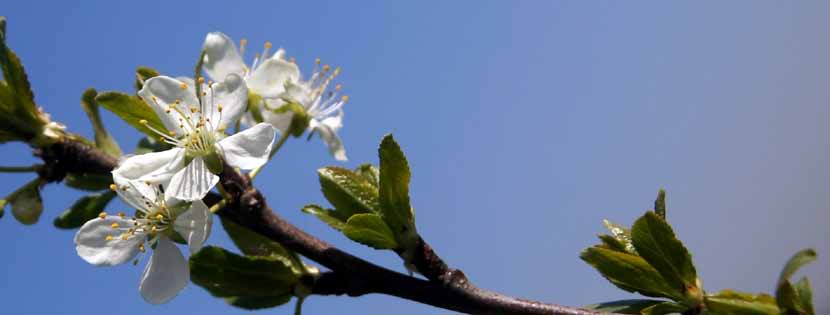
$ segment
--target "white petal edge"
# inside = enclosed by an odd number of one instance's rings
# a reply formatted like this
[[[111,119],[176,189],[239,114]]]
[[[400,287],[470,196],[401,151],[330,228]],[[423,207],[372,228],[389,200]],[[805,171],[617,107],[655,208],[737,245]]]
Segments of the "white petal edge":
[[[175,231],[182,235],[188,244],[190,253],[193,254],[199,251],[210,234],[212,226],[212,214],[207,206],[200,200],[196,200],[191,205],[189,209],[178,217],[176,219],[174,226]]]
[[[218,127],[223,129],[233,127],[240,118],[247,108],[248,96],[248,89],[244,80],[236,74],[230,74],[220,83],[214,84],[212,88],[205,89],[207,94],[205,97],[205,111],[210,112],[211,121],[219,123]],[[220,104],[222,107],[222,112],[217,111]]]
[[[225,160],[229,165],[247,170],[256,168],[267,162],[271,151],[276,133],[276,129],[268,123],[260,123],[245,130],[224,139],[217,143],[217,145]]]
[[[122,240],[121,235],[127,232],[128,228],[133,226],[131,220],[117,216],[108,216],[104,219],[96,218],[87,222],[80,228],[75,237],[76,249],[79,256],[86,261],[91,264],[99,266],[112,266],[122,264],[128,262],[138,254],[139,250],[139,245],[143,243],[146,235],[138,233],[128,236],[127,240]],[[119,228],[113,228],[112,224],[118,224]],[[106,240],[107,236],[112,236],[112,240]]]
[[[145,207],[143,201],[141,201],[141,196],[150,197],[154,197],[155,193],[152,187],[146,185],[147,182],[156,185],[167,185],[173,175],[184,167],[184,150],[179,148],[175,148],[166,151],[149,153],[129,156],[119,162],[119,165],[112,173],[114,183],[119,187],[119,195],[133,207],[142,209]],[[128,187],[126,192],[122,192],[121,187]]]
[[[256,68],[246,80],[251,91],[263,97],[278,97],[281,93],[285,92],[285,85],[286,81],[295,82],[300,79],[300,73],[297,65],[278,58],[269,58],[256,67]]]
[[[337,133],[337,129],[342,128],[342,114],[326,118],[321,122],[317,123],[316,120],[311,120],[310,126],[313,132],[315,131],[319,133],[323,141],[327,146],[331,155],[338,161],[347,161],[347,158],[344,145],[343,144]]]
[[[167,302],[173,298],[186,286],[189,281],[189,269],[188,264],[181,252],[172,242],[165,237],[160,237],[151,259],[145,268],[140,281],[139,288],[141,295],[146,302],[153,304],[161,304]]]
[[[165,198],[174,198],[186,201],[200,200],[215,186],[219,179],[216,175],[210,173],[201,157],[195,157],[189,164],[174,175],[166,188],[165,193]]]
[[[178,107],[185,111],[192,106],[198,107],[199,103],[195,93],[195,88],[191,89],[186,82],[167,76],[157,76],[147,80],[138,94],[155,112],[168,130],[173,131],[180,135],[184,133],[178,120],[185,117],[176,111],[166,112],[167,108],[178,100],[182,103]],[[182,84],[185,84],[186,88],[182,90]]]
[[[241,55],[235,44],[229,37],[222,33],[218,32],[210,32],[206,36],[203,48],[205,52],[203,67],[213,81],[223,81],[228,74],[235,74],[240,76],[244,76],[246,69]]]

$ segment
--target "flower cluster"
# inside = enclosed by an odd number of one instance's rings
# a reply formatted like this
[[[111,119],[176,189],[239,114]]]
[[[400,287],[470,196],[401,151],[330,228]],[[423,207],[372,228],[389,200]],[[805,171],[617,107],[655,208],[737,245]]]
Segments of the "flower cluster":
[[[337,160],[346,160],[345,150],[336,131],[342,127],[342,107],[348,98],[338,96],[339,84],[330,92],[328,86],[340,71],[318,63],[309,80],[303,80],[294,61],[286,61],[282,48],[270,55],[271,44],[266,42],[264,51],[256,57],[250,67],[243,62],[245,39],[241,43],[241,50],[223,33],[209,33],[205,39],[203,69],[210,79],[161,76],[156,76],[143,81],[138,96],[154,111],[166,130],[155,128],[144,119],[139,122],[156,133],[159,140],[167,145],[167,150],[123,157],[112,172],[113,184],[111,188],[135,211],[134,215],[101,213],[99,217],[85,223],[74,238],[79,256],[93,265],[110,266],[139,261],[136,257],[152,248],[154,252],[141,277],[140,293],[147,302],[157,304],[169,301],[189,282],[188,262],[173,242],[186,242],[192,254],[200,249],[210,233],[212,222],[212,213],[202,200],[215,186],[226,167],[248,170],[258,169],[269,161],[278,131],[284,138],[289,134],[318,133],[328,146],[331,153]],[[253,105],[261,109],[259,122],[246,113]],[[300,111],[284,111],[285,105],[299,105]],[[240,122],[249,127],[230,135],[232,130],[239,129]]]

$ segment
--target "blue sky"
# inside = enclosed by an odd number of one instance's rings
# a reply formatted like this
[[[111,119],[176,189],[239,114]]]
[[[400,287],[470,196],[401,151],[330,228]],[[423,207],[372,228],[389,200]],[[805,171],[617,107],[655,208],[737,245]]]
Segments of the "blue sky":
[[[327,165],[353,166],[376,159],[376,146],[383,135],[392,132],[407,153],[413,170],[412,193],[419,231],[450,264],[461,269],[479,286],[513,295],[571,305],[631,297],[613,287],[577,257],[580,250],[594,243],[604,217],[628,225],[649,208],[658,188],[668,189],[669,220],[691,251],[707,291],[729,288],[770,292],[787,257],[804,246],[818,248],[821,259],[802,273],[811,277],[820,314],[830,311],[830,238],[825,228],[830,221],[830,141],[830,88],[830,37],[826,36],[828,3],[819,1],[649,2],[517,1],[349,2],[252,1],[237,5],[227,2],[113,1],[61,2],[13,1],[0,13],[8,18],[9,43],[26,64],[38,103],[72,131],[91,136],[91,128],[77,103],[84,88],[130,91],[135,67],[146,64],[170,75],[190,75],[206,32],[221,31],[236,39],[246,37],[252,50],[267,40],[286,49],[308,73],[315,57],[344,68],[340,80],[350,98],[342,131],[350,161],[341,165],[328,156],[320,141],[290,140],[257,181],[273,208],[293,223],[351,252],[394,269],[403,270],[396,256],[356,245],[298,209],[308,202],[324,203],[314,169]],[[136,291],[141,267],[93,268],[75,255],[73,232],[54,229],[50,221],[82,194],[53,184],[44,190],[46,210],[39,224],[23,227],[8,216],[0,220],[0,298],[8,314],[120,314],[240,313],[195,285],[188,286],[174,301],[158,307],[145,304]],[[442,314],[447,312],[385,296],[311,297],[306,303],[307,314],[353,313]],[[126,150],[140,137],[134,130],[105,112],[106,123]],[[3,165],[25,165],[35,162],[23,144],[4,145]],[[28,176],[2,174],[0,193],[12,192]],[[217,228],[209,243],[230,246],[226,236]],[[262,313],[290,314],[290,306]]]

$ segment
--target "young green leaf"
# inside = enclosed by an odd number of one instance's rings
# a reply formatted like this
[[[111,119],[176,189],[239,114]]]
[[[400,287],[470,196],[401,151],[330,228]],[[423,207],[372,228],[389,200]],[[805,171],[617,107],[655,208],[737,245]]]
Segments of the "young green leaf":
[[[106,191],[106,192],[88,195],[77,200],[70,208],[66,210],[59,216],[53,222],[56,227],[64,229],[72,229],[80,227],[89,220],[96,218],[103,211],[106,206],[116,195],[116,193],[112,191]]]
[[[799,303],[804,311],[808,314],[815,314],[813,303],[813,295],[811,286],[808,279],[805,277],[803,277],[793,286],[799,298]]]
[[[665,302],[666,301],[639,299],[633,299],[631,300],[623,300],[607,302],[585,306],[585,308],[609,313],[624,314],[635,314],[639,315],[643,309]]]
[[[598,237],[602,243],[605,248],[624,253],[628,253],[624,244],[622,243],[616,238],[610,235],[602,234],[603,235],[598,235]]]
[[[618,242],[624,246],[626,252],[632,254],[637,255],[636,249],[634,247],[631,240],[631,230],[619,224],[609,221],[611,220],[604,219],[603,222],[604,226],[611,232],[611,236],[613,236]]]
[[[654,203],[654,209],[656,214],[665,220],[666,220],[666,201],[665,203],[666,194],[665,190],[661,189],[658,191],[658,195]]]
[[[798,315],[807,314],[805,308],[801,304],[801,299],[795,289],[790,283],[789,281],[784,281],[777,286],[776,293],[776,301],[782,313],[786,315]]]
[[[335,207],[336,211],[330,213],[342,221],[345,221],[354,214],[365,213],[375,213],[379,212],[378,199],[378,190],[365,178],[356,174],[350,170],[344,168],[334,167],[326,167],[318,169],[319,179],[323,193],[327,200]]]
[[[815,250],[811,248],[807,248],[800,251],[793,255],[787,262],[784,267],[779,276],[778,283],[779,285],[785,281],[786,281],[802,267],[810,263],[814,262],[817,258],[817,254]]]
[[[130,125],[150,137],[156,138],[160,136],[149,128],[154,128],[160,132],[167,133],[167,130],[153,109],[138,97],[116,92],[105,92],[98,95],[95,99],[98,104],[115,114]],[[141,122],[146,121],[146,125]]]
[[[379,172],[378,168],[371,164],[367,163],[359,166],[354,170],[355,173],[362,176],[368,180],[370,184],[375,185],[373,186],[378,187],[379,183]]]
[[[394,235],[392,231],[379,215],[373,214],[356,214],[350,217],[342,231],[346,236],[355,241],[376,249],[395,249],[399,247]]]
[[[648,212],[635,222],[632,229],[632,242],[639,255],[658,271],[671,287],[678,288],[684,288],[694,294],[699,294],[696,271],[689,252],[676,236],[669,224],[654,212]]]
[[[31,225],[37,222],[43,211],[43,206],[40,191],[40,179],[36,178],[9,195],[6,199],[11,205],[13,215],[17,221],[25,225]]]
[[[383,138],[379,148],[380,169],[379,174],[379,199],[382,218],[392,230],[400,242],[413,242],[418,237],[415,228],[413,209],[410,204],[409,192],[410,172],[408,162],[400,147],[395,141],[392,135],[388,135]],[[412,244],[400,244],[407,249]]]
[[[6,44],[7,35],[5,28],[6,19],[0,16],[0,24],[2,24],[2,31],[0,31],[0,68],[2,72],[4,81],[0,81],[0,127],[5,134],[2,140],[27,140],[36,137],[45,124],[39,117],[32,90],[23,66],[19,58]]]
[[[122,151],[117,143],[110,135],[104,126],[99,114],[98,105],[94,98],[97,96],[97,90],[89,88],[83,94],[81,100],[81,106],[87,115],[92,124],[94,131],[95,146],[111,156],[118,157],[122,155]]]
[[[221,217],[221,222],[223,227],[234,243],[240,250],[243,254],[250,256],[258,256],[269,257],[281,260],[298,273],[301,271],[302,266],[294,266],[286,249],[279,244],[248,229]]]
[[[722,315],[779,315],[779,310],[773,297],[765,294],[755,295],[737,292],[730,290],[724,290],[714,295],[706,296],[704,300],[707,308],[711,314]]]
[[[111,174],[96,174],[92,173],[86,174],[68,173],[64,179],[64,183],[68,186],[77,189],[87,191],[98,191],[108,189],[113,182]]]
[[[642,258],[638,256],[626,253],[595,246],[588,248],[581,253],[580,258],[595,268],[607,279],[616,286],[624,290],[631,292],[637,292],[643,295],[651,297],[664,297],[676,300],[682,299],[683,295],[679,288],[675,288],[668,285],[658,272]]]
[[[303,207],[302,211],[308,214],[315,215],[319,219],[333,228],[338,230],[342,230],[346,226],[346,221],[341,219],[335,210],[328,209],[324,209],[317,205],[310,204]]]
[[[218,247],[208,246],[190,257],[190,270],[192,282],[202,287],[215,296],[229,298],[233,297],[254,298],[279,297],[293,293],[293,288],[300,276],[281,260],[269,257],[249,256],[241,256]]]
[[[681,313],[686,311],[690,308],[679,303],[669,302],[665,302],[663,303],[657,304],[646,308],[641,311],[641,314],[646,315],[663,315],[668,314]]]

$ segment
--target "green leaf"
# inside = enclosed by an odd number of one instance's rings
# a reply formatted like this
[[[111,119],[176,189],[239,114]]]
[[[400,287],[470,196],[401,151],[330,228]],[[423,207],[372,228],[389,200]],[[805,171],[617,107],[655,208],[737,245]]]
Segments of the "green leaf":
[[[152,108],[138,97],[118,92],[105,92],[98,95],[95,99],[101,106],[115,114],[130,125],[145,134],[155,139],[160,136],[156,133],[147,127],[154,128],[160,132],[167,133],[168,131],[164,126],[160,119]],[[146,125],[141,123],[142,119],[147,121]]]
[[[257,256],[270,257],[276,259],[281,260],[286,264],[290,266],[299,274],[301,266],[293,266],[287,250],[278,243],[271,240],[261,235],[224,218],[220,218],[223,227],[234,243],[240,250],[243,254],[250,256]]]
[[[359,166],[354,170],[355,173],[367,179],[367,181],[376,187],[378,187],[379,183],[379,172],[378,168],[371,164],[367,163]]]
[[[310,204],[303,207],[302,211],[308,214],[315,215],[319,219],[333,228],[338,230],[342,230],[345,227],[346,223],[345,221],[340,219],[337,214],[335,210],[328,209],[324,209],[317,205]]]
[[[17,221],[25,225],[31,225],[37,222],[43,211],[43,206],[40,194],[40,179],[36,178],[9,195],[6,199],[11,206],[13,215]]]
[[[691,308],[677,303],[671,302],[665,302],[658,304],[645,308],[640,312],[644,315],[660,315],[676,313],[681,313],[686,311]]]
[[[413,245],[417,235],[415,229],[414,216],[409,197],[410,170],[407,159],[399,146],[390,134],[383,138],[379,148],[380,169],[379,174],[379,198],[381,213],[384,220],[394,232],[400,242],[405,242],[402,246],[407,248]],[[409,244],[411,240],[413,244]]]
[[[112,191],[106,191],[106,192],[95,194],[91,194],[78,199],[70,208],[66,210],[58,217],[53,222],[56,227],[64,229],[72,229],[80,227],[89,220],[96,218],[104,209],[109,202],[116,196],[116,193]]]
[[[103,174],[89,173],[85,174],[69,173],[64,177],[64,183],[68,186],[77,189],[87,191],[98,191],[108,189],[113,182],[111,174]]]
[[[618,240],[619,239],[612,237],[614,236],[608,235],[603,234],[597,236],[601,240],[602,244],[605,248],[624,253],[630,253],[626,249],[625,245]]]
[[[607,302],[585,306],[586,308],[608,313],[627,314],[641,314],[641,310],[657,304],[663,303],[664,301],[657,300],[635,299],[623,300]]]
[[[813,303],[813,295],[811,286],[808,279],[805,277],[803,277],[793,286],[799,298],[799,303],[802,309],[808,314],[815,314],[815,311]]]
[[[161,74],[156,70],[149,67],[140,66],[136,70],[136,79],[134,85],[136,91],[140,91],[143,87],[144,82],[155,76],[159,76]]]
[[[373,214],[357,214],[350,217],[342,231],[346,236],[355,241],[376,249],[394,249],[398,248],[398,244],[392,231],[379,215]]]
[[[116,141],[109,134],[103,124],[98,109],[98,105],[94,98],[97,96],[97,90],[89,88],[83,94],[81,100],[81,106],[87,115],[91,122],[94,130],[94,136],[96,147],[100,149],[111,156],[118,157],[122,155],[122,151]]]
[[[227,303],[233,306],[248,310],[256,310],[276,307],[289,302],[293,296],[292,294],[283,294],[285,295],[275,296],[251,297],[231,297],[224,299]]]
[[[664,297],[677,300],[682,298],[683,295],[679,288],[674,288],[668,285],[658,272],[642,258],[638,256],[594,246],[594,247],[588,248],[581,253],[580,258],[595,268],[607,279],[616,286],[624,290],[631,292],[638,292],[643,295],[653,297]]]
[[[301,104],[291,100],[286,100],[285,104],[271,111],[278,114],[292,113],[291,120],[288,130],[294,137],[300,137],[304,133],[308,126],[311,118]]]
[[[666,194],[665,190],[661,189],[658,191],[658,195],[654,203],[654,207],[655,213],[663,219],[666,220],[666,201],[665,203]]]
[[[3,131],[15,134],[15,138],[26,140],[33,138],[38,134],[45,124],[38,116],[38,111],[36,107],[32,90],[24,68],[19,58],[6,44],[7,34],[5,30],[6,18],[0,16],[0,23],[3,27],[0,31],[0,68],[2,72],[4,81],[0,90],[0,106],[3,112],[0,116],[0,124]]]
[[[705,303],[707,308],[711,314],[722,315],[779,315],[779,310],[771,296],[765,294],[755,295],[737,292],[730,290],[723,290],[717,294],[705,297]]]
[[[671,287],[682,288],[693,294],[701,293],[697,288],[697,275],[689,252],[675,235],[669,224],[654,212],[648,212],[635,222],[632,229],[632,242],[639,255],[658,271]]]
[[[807,248],[800,251],[795,254],[788,260],[780,274],[778,281],[779,285],[785,281],[786,281],[802,267],[810,263],[814,262],[817,258],[817,254],[815,250],[811,248]]]
[[[299,276],[292,269],[281,260],[269,257],[251,256],[241,256],[218,247],[208,246],[190,257],[190,270],[192,282],[202,287],[216,297],[238,297],[253,298],[276,297],[292,293],[294,285],[298,282]]]
[[[637,252],[632,243],[631,238],[631,230],[619,224],[609,221],[611,220],[604,219],[603,222],[604,225],[615,239],[624,246],[626,252],[632,254],[637,255]]]
[[[318,169],[318,174],[323,193],[327,200],[335,207],[336,211],[331,213],[336,217],[342,221],[347,221],[349,217],[354,214],[365,213],[377,213],[379,208],[378,201],[378,190],[363,177],[356,174],[350,170],[344,168],[334,167],[326,167]]]

